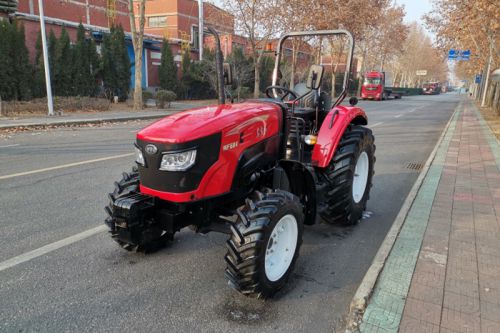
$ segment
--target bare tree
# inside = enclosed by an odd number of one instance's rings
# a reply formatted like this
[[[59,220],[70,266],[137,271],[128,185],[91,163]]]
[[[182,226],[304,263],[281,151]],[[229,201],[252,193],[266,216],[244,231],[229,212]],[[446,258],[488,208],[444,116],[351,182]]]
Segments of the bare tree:
[[[145,6],[146,0],[129,0],[129,14],[133,46],[134,50],[135,66],[134,100],[133,109],[137,111],[141,110],[143,106],[142,93],[142,63],[144,31],[145,21]],[[137,24],[134,9],[134,3],[137,3],[139,17],[138,20],[138,27],[135,25]]]
[[[255,79],[254,86],[254,97],[259,97],[260,91],[260,81],[261,63],[262,59],[265,54],[266,45],[270,42],[270,40],[277,37],[282,30],[282,26],[279,21],[277,13],[281,10],[281,5],[286,5],[284,0],[225,0],[224,4],[226,9],[230,11],[235,17],[237,29],[236,30],[247,38],[253,62]]]

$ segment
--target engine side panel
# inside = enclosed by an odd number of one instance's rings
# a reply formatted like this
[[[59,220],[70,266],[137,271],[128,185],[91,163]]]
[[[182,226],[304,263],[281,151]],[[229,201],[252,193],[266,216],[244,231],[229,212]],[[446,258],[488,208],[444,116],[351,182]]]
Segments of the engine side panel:
[[[367,123],[367,117],[364,111],[358,107],[338,106],[331,110],[325,118],[318,134],[318,138],[312,153],[312,164],[316,167],[326,167],[330,162],[337,148],[339,142],[347,127],[351,123],[358,123],[366,125]],[[334,118],[332,124],[332,116]],[[330,124],[332,125],[330,129]]]
[[[241,159],[245,152],[261,142],[276,141],[272,138],[279,135],[282,124],[283,111],[279,106],[265,103],[262,108],[257,108],[249,112],[245,110],[236,115],[231,115],[231,120],[225,123],[219,122],[220,138],[220,147],[217,160],[208,169],[202,177],[197,188],[193,190],[182,192],[159,190],[159,186],[151,185],[147,186],[141,182],[140,189],[142,193],[154,196],[164,200],[175,202],[187,202],[194,201],[224,194],[230,191],[232,187],[234,177]],[[140,142],[154,142],[141,135]]]

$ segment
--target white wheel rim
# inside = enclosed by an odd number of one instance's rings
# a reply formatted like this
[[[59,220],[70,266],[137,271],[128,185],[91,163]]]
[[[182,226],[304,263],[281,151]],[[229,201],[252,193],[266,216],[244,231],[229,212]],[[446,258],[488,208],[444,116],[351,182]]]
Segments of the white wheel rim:
[[[352,187],[352,192],[353,198],[355,203],[359,203],[362,199],[364,195],[367,183],[368,178],[369,166],[369,161],[367,153],[363,151],[359,156],[356,165],[355,169],[353,182]]]
[[[268,279],[273,282],[279,280],[286,272],[290,266],[294,256],[297,243],[298,231],[297,220],[293,215],[287,214],[281,218],[273,229],[266,248],[265,261],[265,272]]]

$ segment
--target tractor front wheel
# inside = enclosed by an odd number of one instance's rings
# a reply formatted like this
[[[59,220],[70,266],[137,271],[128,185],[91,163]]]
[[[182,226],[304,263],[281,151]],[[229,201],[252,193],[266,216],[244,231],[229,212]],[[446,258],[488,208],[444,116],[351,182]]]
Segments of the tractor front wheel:
[[[328,186],[325,196],[324,208],[319,211],[321,216],[327,223],[335,223],[339,222],[344,224],[351,225],[356,224],[362,216],[363,211],[366,209],[366,204],[369,198],[369,193],[372,186],[372,180],[374,172],[375,152],[374,137],[370,129],[356,125],[350,125],[346,130],[343,135],[336,152],[329,165],[323,173],[326,178]]]
[[[275,192],[265,193],[255,192],[252,199],[247,199],[245,205],[237,211],[238,216],[237,220],[231,227],[231,236],[227,243],[227,252],[225,259],[227,266],[225,273],[230,285],[243,294],[251,297],[264,298],[270,297],[283,287],[288,279],[299,255],[299,251],[302,241],[304,213],[302,205],[297,197],[286,191],[276,190]]]
[[[119,227],[116,225],[119,223],[114,215],[114,204],[116,200],[130,195],[135,193],[139,193],[139,175],[136,167],[133,167],[132,172],[128,173],[123,173],[121,181],[115,182],[114,192],[109,193],[109,204],[104,208],[108,215],[108,216],[105,220],[106,225],[111,229],[109,231],[113,240],[121,246],[124,250],[130,251],[148,253],[156,252],[166,246],[173,238],[173,234],[159,228],[150,225],[141,232],[140,241],[134,242],[120,238]],[[148,220],[147,222],[152,222]]]

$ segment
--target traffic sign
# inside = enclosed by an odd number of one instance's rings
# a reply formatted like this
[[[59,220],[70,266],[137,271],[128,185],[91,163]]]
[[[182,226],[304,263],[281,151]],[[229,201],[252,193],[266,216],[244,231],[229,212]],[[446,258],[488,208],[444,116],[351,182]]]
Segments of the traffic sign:
[[[479,84],[481,83],[482,75],[480,74],[476,74],[475,79],[475,83]]]
[[[448,60],[468,61],[470,58],[471,53],[470,50],[458,50],[450,49],[448,53]]]
[[[417,70],[416,73],[417,76],[426,76],[427,74],[427,70]]]

